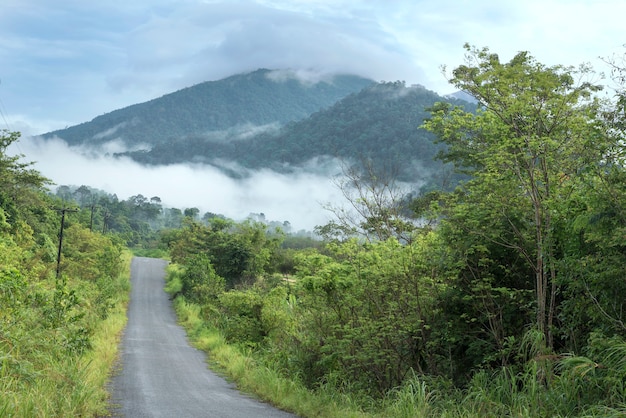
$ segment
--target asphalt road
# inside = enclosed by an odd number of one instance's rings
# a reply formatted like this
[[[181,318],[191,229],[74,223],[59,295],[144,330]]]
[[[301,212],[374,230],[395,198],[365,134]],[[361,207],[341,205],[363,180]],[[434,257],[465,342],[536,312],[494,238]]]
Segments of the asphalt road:
[[[274,418],[295,417],[238,392],[230,383],[208,369],[205,354],[189,345],[185,332],[176,322],[176,317],[167,294],[163,291],[166,262],[163,260],[137,257],[131,263],[131,281],[132,287],[128,311],[128,323],[123,335],[120,348],[121,358],[120,370],[113,378],[111,384],[111,412],[113,416],[133,418],[144,417],[177,417]]]

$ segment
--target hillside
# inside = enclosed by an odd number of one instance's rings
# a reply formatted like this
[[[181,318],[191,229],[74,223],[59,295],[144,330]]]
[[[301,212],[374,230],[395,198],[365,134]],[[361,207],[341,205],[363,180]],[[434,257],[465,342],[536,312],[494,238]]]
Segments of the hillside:
[[[115,140],[120,140],[130,148],[147,145],[151,146],[178,138],[209,132],[217,132],[239,127],[273,126],[304,118],[321,109],[330,106],[350,93],[357,92],[374,81],[351,75],[337,75],[330,79],[314,83],[302,82],[291,72],[260,69],[251,73],[235,75],[218,81],[211,81],[192,86],[144,103],[137,104],[99,116],[89,122],[44,134],[45,139],[57,136],[71,145],[100,145]]]
[[[368,162],[377,170],[394,171],[400,180],[414,183],[442,183],[444,176],[448,182],[449,171],[435,158],[441,147],[433,142],[434,136],[418,127],[430,116],[427,109],[440,100],[466,105],[471,111],[475,105],[451,96],[443,97],[418,85],[407,87],[403,81],[380,83],[350,75],[335,76],[331,82],[304,83],[285,72],[258,70],[251,73],[237,75],[218,81],[204,83],[166,95],[157,99],[114,111],[96,118],[92,121],[63,130],[49,133],[45,137],[59,136],[69,144],[98,148],[116,139],[123,142],[126,150],[115,155],[129,157],[145,165],[166,165],[191,162],[216,166],[233,177],[242,177],[254,170],[265,169],[286,173],[311,162],[334,158],[350,164]]]
[[[220,166],[223,161],[235,162],[240,166],[247,169],[269,168],[284,172],[306,163],[314,158],[327,156],[355,162],[369,160],[379,169],[396,170],[403,181],[421,180],[440,175],[442,164],[434,159],[441,147],[434,144],[432,134],[418,128],[425,118],[429,117],[428,108],[438,101],[451,101],[473,109],[474,105],[452,98],[444,98],[420,86],[408,87],[402,82],[376,84],[348,96],[331,107],[321,110],[302,120],[290,123],[276,132],[265,132],[245,138],[235,139],[234,134],[227,138],[216,138],[206,135],[197,135],[155,145],[151,150],[127,153],[134,159],[147,164],[160,165],[193,161]]]

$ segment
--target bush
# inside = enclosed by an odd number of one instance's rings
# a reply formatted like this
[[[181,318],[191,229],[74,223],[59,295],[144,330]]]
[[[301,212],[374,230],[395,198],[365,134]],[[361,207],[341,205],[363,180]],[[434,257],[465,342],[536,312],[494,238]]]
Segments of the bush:
[[[225,282],[223,278],[217,275],[209,258],[204,254],[198,254],[189,258],[184,270],[180,276],[181,286],[181,292],[188,300],[202,305],[216,302],[217,298],[225,290]]]

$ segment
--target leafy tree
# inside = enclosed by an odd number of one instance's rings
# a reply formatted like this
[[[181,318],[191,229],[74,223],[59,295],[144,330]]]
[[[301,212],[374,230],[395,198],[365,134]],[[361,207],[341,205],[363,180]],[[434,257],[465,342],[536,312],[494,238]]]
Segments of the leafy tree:
[[[65,230],[63,246],[63,256],[62,271],[69,276],[81,277],[85,280],[90,280],[95,281],[102,277],[117,277],[121,272],[122,267],[121,260],[121,248],[109,237],[94,233],[85,227],[77,224],[71,224]]]
[[[206,254],[197,254],[186,261],[184,270],[180,276],[182,285],[181,293],[191,301],[204,305],[208,303],[216,302],[218,297],[225,289],[225,282],[223,278],[217,275],[209,259]]]
[[[184,213],[184,216],[190,218],[194,220],[197,220],[199,217],[200,210],[198,208],[194,207],[190,208],[186,208],[183,213]]]
[[[167,208],[163,210],[164,220],[164,228],[180,228],[182,225],[182,221],[184,217],[183,213],[180,209],[176,208]]]
[[[92,203],[92,194],[91,190],[88,186],[82,185],[77,189],[73,192],[73,196],[75,200],[76,200],[80,207],[84,207]]]
[[[587,166],[601,164],[607,137],[595,119],[600,105],[592,95],[601,88],[585,80],[592,72],[584,66],[578,70],[561,66],[547,67],[537,62],[526,52],[518,53],[509,63],[501,63],[497,55],[489,52],[488,48],[478,49],[466,45],[468,63],[453,70],[451,84],[475,97],[479,102],[480,109],[475,115],[447,105],[434,107],[432,119],[423,125],[435,133],[448,147],[443,160],[453,162],[471,174],[472,178],[456,196],[455,205],[468,205],[466,212],[471,211],[477,201],[482,199],[489,219],[500,218],[507,230],[507,235],[493,235],[481,225],[479,219],[465,218],[465,231],[482,237],[483,243],[490,242],[517,251],[533,271],[535,298],[535,326],[544,336],[547,347],[553,347],[553,327],[558,303],[557,267],[559,259],[557,226],[563,221],[561,207],[575,188],[577,174]]]
[[[261,293],[253,287],[245,289],[233,290],[219,294],[219,300],[220,310],[224,315],[223,319],[219,325],[228,341],[236,344],[253,348],[258,347],[266,335],[266,331],[262,318],[264,299]]]
[[[217,217],[210,219],[209,225],[204,225],[189,218],[185,219],[185,228],[164,234],[163,238],[168,246],[173,261],[183,263],[191,257],[203,253],[207,255],[217,274],[225,279],[227,288],[232,288],[240,284],[250,284],[266,273],[271,266],[270,262],[274,253],[280,245],[281,235],[269,234],[265,225],[257,222],[246,221],[241,223],[236,223],[230,220]]]
[[[343,175],[336,180],[336,184],[349,204],[348,208],[328,205],[327,209],[335,215],[337,222],[330,223],[324,227],[317,228],[318,233],[323,236],[350,236],[359,235],[368,240],[386,240],[392,237],[404,242],[409,242],[417,229],[416,222],[403,214],[403,196],[408,194],[408,190],[403,190],[402,186],[398,184],[397,175],[393,170],[377,171],[371,162],[364,162],[362,170],[355,166],[344,168]]]
[[[0,206],[4,211],[9,223],[13,226],[20,217],[36,223],[36,214],[32,213],[42,204],[41,188],[51,184],[51,181],[43,176],[37,171],[31,168],[33,162],[22,162],[23,155],[7,156],[7,148],[12,144],[20,139],[20,132],[13,132],[3,129],[0,133]],[[18,208],[25,209],[18,212]]]
[[[611,58],[614,100],[606,104],[601,115],[605,128],[606,141],[601,164],[590,164],[576,176],[580,187],[575,191],[567,209],[569,222],[562,227],[569,232],[564,250],[569,257],[562,262],[566,270],[561,277],[567,299],[562,313],[563,333],[577,349],[595,332],[601,331],[604,336],[623,335],[626,330],[626,301],[623,296],[626,289],[623,273],[626,254],[626,181],[626,148],[623,139],[626,133],[626,56]]]

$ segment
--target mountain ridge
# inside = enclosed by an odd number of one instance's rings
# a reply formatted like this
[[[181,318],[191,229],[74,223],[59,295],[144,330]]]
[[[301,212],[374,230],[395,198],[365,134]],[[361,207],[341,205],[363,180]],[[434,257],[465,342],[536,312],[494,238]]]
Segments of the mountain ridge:
[[[45,138],[59,137],[70,145],[101,145],[108,141],[119,140],[129,147],[158,143],[200,132],[220,131],[244,124],[262,125],[276,123],[282,124],[305,117],[321,108],[331,105],[348,94],[359,90],[375,81],[358,76],[341,74],[327,76],[314,83],[299,79],[295,73],[289,74],[282,70],[259,69],[252,72],[234,75],[220,80],[203,82],[142,103],[135,104],[103,114],[89,121],[63,129],[50,132],[40,135]],[[280,77],[275,76],[280,71]]]
[[[340,160],[343,166],[368,166],[380,172],[393,170],[399,180],[432,188],[444,178],[451,178],[451,169],[436,158],[443,146],[435,142],[434,135],[418,127],[430,116],[428,109],[438,102],[442,101],[475,109],[476,105],[452,96],[442,96],[419,85],[406,86],[402,81],[377,83],[355,76],[335,76],[334,85],[327,82],[305,85],[293,78],[278,83],[267,75],[278,73],[262,69],[254,72],[230,77],[217,82],[204,83],[166,95],[158,99],[117,110],[88,122],[56,133],[70,144],[104,149],[107,142],[117,139],[124,142],[125,149],[111,153],[115,156],[129,157],[141,164],[156,166],[191,163],[212,165],[231,177],[245,177],[255,171],[265,169],[285,173],[311,166],[313,160],[321,168],[328,159]],[[71,129],[86,136],[66,140]],[[206,88],[210,89],[210,94],[195,94]],[[141,121],[141,117],[155,121],[151,124]],[[211,95],[208,103],[201,100]]]
[[[420,85],[406,87],[405,82],[386,82],[373,84],[356,93],[352,93],[330,107],[320,110],[301,120],[291,122],[279,128],[265,130],[241,140],[234,131],[230,137],[219,140],[202,135],[191,136],[156,145],[150,149],[120,153],[144,164],[151,165],[163,165],[190,162],[209,164],[219,168],[235,178],[244,175],[246,171],[265,169],[286,173],[305,166],[316,158],[319,165],[326,158],[338,159],[349,165],[360,165],[367,164],[378,171],[394,171],[400,180],[409,182],[432,183],[442,172],[444,165],[435,158],[443,146],[434,142],[434,135],[418,127],[430,116],[428,109],[440,100],[474,109],[475,105],[450,97],[442,97]],[[224,166],[224,161],[235,162],[239,167],[238,171]]]

